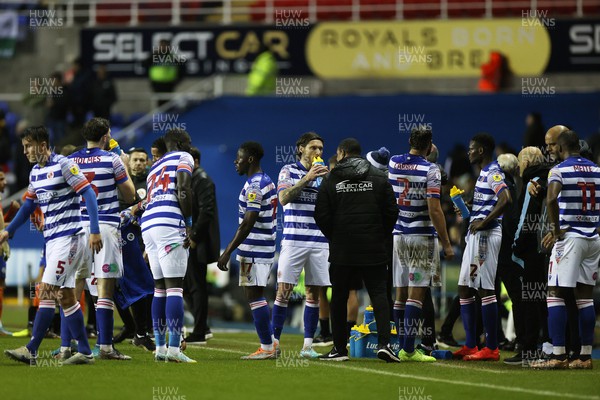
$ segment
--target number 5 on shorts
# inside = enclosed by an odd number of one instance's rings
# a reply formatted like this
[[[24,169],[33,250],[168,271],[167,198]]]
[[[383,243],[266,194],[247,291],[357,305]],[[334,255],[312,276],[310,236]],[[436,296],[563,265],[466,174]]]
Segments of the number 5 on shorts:
[[[64,264],[67,262],[63,261],[59,261],[57,265],[56,274],[57,275],[62,275],[64,272]]]

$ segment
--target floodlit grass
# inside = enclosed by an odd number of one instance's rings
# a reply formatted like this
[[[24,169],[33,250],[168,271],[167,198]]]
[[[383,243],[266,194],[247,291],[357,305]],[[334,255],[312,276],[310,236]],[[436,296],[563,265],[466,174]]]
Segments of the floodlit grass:
[[[97,360],[95,365],[62,366],[47,357],[39,360],[40,367],[31,367],[0,356],[0,386],[3,399],[103,399],[188,400],[205,398],[210,399],[376,399],[380,400],[495,399],[600,399],[598,388],[599,371],[537,371],[490,362],[439,361],[434,364],[386,364],[378,360],[353,360],[346,362],[309,361],[297,357],[303,341],[301,335],[282,335],[282,357],[277,360],[244,361],[239,358],[256,350],[258,343],[255,333],[216,333],[205,347],[188,348],[185,354],[197,360],[197,364],[154,363],[153,355],[126,342],[116,345],[120,351],[133,357],[132,361],[113,361]],[[3,320],[8,327],[14,330],[24,327],[25,310],[9,307]],[[26,344],[27,338],[0,337],[0,350],[11,349]],[[45,339],[40,350],[45,355],[60,345],[59,339]]]

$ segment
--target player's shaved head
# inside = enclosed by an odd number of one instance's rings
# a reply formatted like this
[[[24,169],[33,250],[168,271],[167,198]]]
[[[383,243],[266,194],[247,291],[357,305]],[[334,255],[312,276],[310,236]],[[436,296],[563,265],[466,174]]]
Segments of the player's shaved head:
[[[557,143],[558,137],[562,132],[569,130],[568,126],[560,125],[555,125],[548,130],[545,136],[545,141],[547,153],[549,154],[554,161],[557,161],[559,158]]]
[[[563,125],[556,125],[548,129],[548,130],[546,134],[546,144],[548,144],[548,139],[551,139],[551,143],[556,143],[559,135],[563,132],[569,130],[569,128]]]
[[[580,150],[580,144],[578,135],[574,131],[570,130],[567,130],[560,133],[557,140],[558,145],[563,148],[563,151],[567,151],[571,153],[578,153]]]

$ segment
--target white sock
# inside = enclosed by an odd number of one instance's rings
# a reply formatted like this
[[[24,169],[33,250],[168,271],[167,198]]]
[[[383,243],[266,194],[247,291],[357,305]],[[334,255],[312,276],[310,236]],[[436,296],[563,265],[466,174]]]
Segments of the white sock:
[[[312,347],[313,342],[313,338],[304,338],[304,343],[303,347],[305,348],[309,348]]]
[[[554,346],[553,349],[553,354],[556,355],[564,355],[566,352],[566,347],[564,346]]]
[[[175,356],[180,354],[180,352],[181,352],[179,347],[173,346],[168,348],[167,353],[169,355]]]
[[[273,343],[271,344],[262,344],[261,342],[261,348],[266,351],[273,351],[274,347]]]
[[[112,345],[100,345],[100,349],[105,352],[111,352],[113,349]]]
[[[581,346],[580,355],[591,355],[592,350],[592,346],[590,345],[583,345]]]
[[[71,349],[70,348],[69,346],[61,346],[60,348],[60,352],[64,352]]]
[[[164,345],[157,345],[156,348],[156,353],[159,354],[163,354],[167,353],[167,348],[166,344]]]

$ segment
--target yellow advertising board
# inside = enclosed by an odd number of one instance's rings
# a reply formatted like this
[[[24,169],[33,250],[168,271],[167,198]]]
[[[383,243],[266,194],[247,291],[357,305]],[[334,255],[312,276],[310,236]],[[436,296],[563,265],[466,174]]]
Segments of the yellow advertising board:
[[[342,23],[322,23],[315,26],[309,35],[306,45],[307,63],[316,76],[327,79],[346,78],[460,77],[478,77],[481,73],[480,66],[488,61],[490,51],[499,51],[507,57],[511,71],[517,76],[537,76],[543,73],[550,57],[551,45],[549,34],[542,24],[525,24],[521,18],[485,20],[439,20]]]

